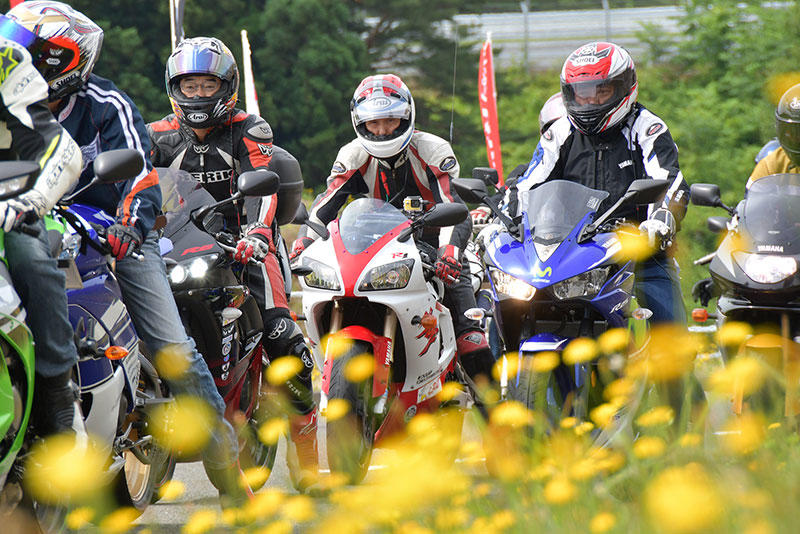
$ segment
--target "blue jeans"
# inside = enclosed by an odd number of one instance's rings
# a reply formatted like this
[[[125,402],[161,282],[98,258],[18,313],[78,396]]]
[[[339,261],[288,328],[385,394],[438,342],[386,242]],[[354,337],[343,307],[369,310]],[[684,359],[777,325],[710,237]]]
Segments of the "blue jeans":
[[[673,322],[682,325],[687,325],[687,316],[683,303],[678,275],[675,262],[665,254],[661,253],[653,256],[638,266],[636,272],[635,292],[640,306],[650,309],[653,313],[650,324]]]
[[[225,404],[217,389],[212,376],[202,355],[197,351],[194,340],[187,336],[171,291],[164,262],[160,254],[157,234],[153,231],[148,234],[139,251],[144,257],[143,262],[130,257],[117,261],[116,273],[127,309],[131,316],[138,335],[154,354],[168,345],[179,345],[185,348],[190,360],[190,366],[179,381],[167,381],[172,394],[188,394],[206,401],[219,416],[210,429],[211,441],[203,455],[204,466],[214,469],[227,469],[238,459],[238,443],[233,427],[224,417]]]
[[[67,302],[64,273],[58,269],[56,259],[52,256],[44,223],[40,221],[34,224],[40,231],[37,238],[18,231],[12,231],[5,234],[6,259],[14,287],[19,296],[26,311],[26,323],[32,333],[35,344],[36,372],[45,377],[52,377],[64,374],[76,364],[78,358],[73,339],[73,329],[68,319]]]

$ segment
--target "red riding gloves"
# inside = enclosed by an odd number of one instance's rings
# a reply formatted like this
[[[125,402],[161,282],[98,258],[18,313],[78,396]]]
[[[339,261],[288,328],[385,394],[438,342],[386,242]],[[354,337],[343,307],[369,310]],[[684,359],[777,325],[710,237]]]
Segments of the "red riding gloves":
[[[121,260],[126,257],[132,254],[141,246],[143,239],[138,230],[133,227],[127,226],[120,223],[117,223],[110,226],[107,230],[106,238],[111,250],[112,254],[117,260]]]
[[[457,282],[462,270],[462,266],[457,258],[458,254],[458,249],[452,245],[446,245],[438,248],[438,258],[435,264],[436,276],[444,282],[448,287],[453,285]]]
[[[234,259],[243,264],[247,264],[251,258],[259,262],[263,261],[267,257],[269,253],[275,253],[275,248],[271,228],[259,223],[250,226],[245,237],[239,240],[237,244]]]
[[[302,237],[295,240],[293,244],[292,250],[289,256],[290,261],[294,261],[310,244],[314,242],[314,240],[308,237]]]

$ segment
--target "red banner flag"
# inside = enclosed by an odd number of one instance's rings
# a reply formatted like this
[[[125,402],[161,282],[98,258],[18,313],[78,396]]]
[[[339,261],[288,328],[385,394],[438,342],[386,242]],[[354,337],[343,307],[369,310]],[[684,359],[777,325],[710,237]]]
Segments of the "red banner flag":
[[[10,0],[10,7],[13,8],[24,1],[25,0]]]
[[[504,184],[501,149],[498,122],[495,82],[492,54],[491,38],[488,33],[480,53],[478,82],[479,86],[479,101],[482,123],[486,141],[488,159],[490,166],[498,171],[500,184]]]

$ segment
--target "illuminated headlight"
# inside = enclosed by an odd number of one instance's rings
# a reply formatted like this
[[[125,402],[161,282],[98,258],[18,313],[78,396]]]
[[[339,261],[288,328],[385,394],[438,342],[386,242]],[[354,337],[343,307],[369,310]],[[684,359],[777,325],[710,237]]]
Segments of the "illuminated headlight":
[[[552,286],[553,292],[556,297],[562,300],[579,297],[593,297],[599,292],[606,280],[610,267],[600,267],[562,281]]]
[[[375,267],[368,272],[359,286],[360,291],[398,289],[406,287],[409,282],[413,268],[414,262],[413,258]]]
[[[733,254],[734,258],[741,267],[747,276],[756,282],[766,284],[770,284],[779,282],[793,275],[797,270],[797,262],[793,257],[772,255],[751,254],[739,251]]]
[[[306,284],[310,287],[334,291],[338,291],[341,287],[337,277],[335,269],[329,266],[315,260],[305,259],[303,263],[305,267],[312,269],[312,272],[304,277]]]
[[[508,296],[511,298],[521,300],[530,300],[535,294],[535,288],[526,282],[497,269],[491,269],[491,275],[494,286],[497,292]]]
[[[169,272],[169,278],[171,283],[176,284],[180,284],[184,282],[189,278],[197,279],[201,279],[205,277],[210,267],[219,259],[217,253],[205,256],[199,257],[173,266]]]
[[[173,267],[170,271],[169,275],[170,281],[174,284],[180,284],[184,282],[188,277],[188,270],[179,264]]]
[[[26,186],[28,179],[27,175],[22,177],[14,178],[0,181],[0,197],[3,198],[15,195]]]

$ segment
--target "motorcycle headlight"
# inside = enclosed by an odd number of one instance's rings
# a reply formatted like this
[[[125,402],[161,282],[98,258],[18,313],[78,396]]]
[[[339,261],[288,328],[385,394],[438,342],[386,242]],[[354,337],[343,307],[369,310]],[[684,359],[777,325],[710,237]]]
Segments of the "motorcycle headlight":
[[[409,282],[413,268],[414,262],[413,258],[375,267],[368,272],[359,286],[359,291],[398,289],[405,288]]]
[[[606,280],[610,269],[609,267],[600,267],[554,284],[552,287],[554,295],[561,300],[579,297],[593,297],[599,292]]]
[[[329,266],[315,260],[305,259],[303,264],[313,271],[304,277],[306,284],[310,287],[334,291],[340,290],[341,286],[338,280],[335,269]]]
[[[793,275],[797,270],[797,262],[793,257],[772,255],[754,254],[739,251],[733,253],[733,257],[743,270],[747,276],[756,282],[766,284],[771,284],[779,282]]]
[[[218,254],[211,254],[205,256],[199,257],[179,263],[170,269],[168,274],[171,283],[176,284],[180,284],[184,282],[189,278],[200,279],[204,277],[209,269],[218,259]]]
[[[506,295],[511,298],[521,300],[530,300],[535,294],[535,288],[526,282],[500,270],[496,269],[491,269],[491,275],[494,286],[497,292]]]

